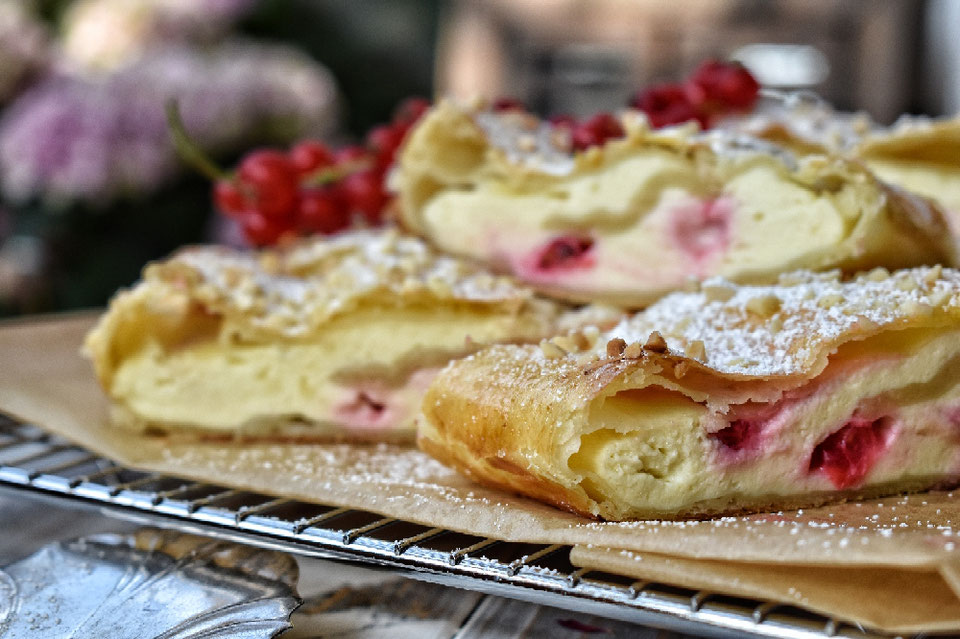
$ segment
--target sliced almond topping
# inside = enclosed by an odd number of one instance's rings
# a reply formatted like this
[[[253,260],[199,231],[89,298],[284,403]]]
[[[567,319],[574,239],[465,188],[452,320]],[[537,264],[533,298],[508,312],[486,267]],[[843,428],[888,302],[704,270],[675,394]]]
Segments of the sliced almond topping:
[[[657,331],[653,331],[649,336],[646,342],[643,346],[644,349],[651,352],[662,353],[667,351],[667,343],[661,334]]]
[[[614,338],[607,343],[606,350],[607,355],[611,357],[618,357],[623,354],[626,347],[626,342],[621,338]]]

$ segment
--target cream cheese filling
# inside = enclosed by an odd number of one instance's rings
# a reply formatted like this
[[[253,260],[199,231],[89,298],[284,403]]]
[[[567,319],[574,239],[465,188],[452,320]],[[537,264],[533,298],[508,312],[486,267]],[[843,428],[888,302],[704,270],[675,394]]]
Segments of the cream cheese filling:
[[[721,275],[735,280],[769,277],[785,268],[820,267],[849,235],[860,209],[851,205],[853,188],[817,191],[787,179],[777,167],[758,162],[746,166],[725,184],[722,192],[702,193],[702,182],[691,166],[668,153],[651,154],[627,159],[602,172],[579,176],[549,190],[514,192],[497,183],[485,184],[472,190],[445,190],[435,195],[424,207],[422,218],[427,233],[445,250],[497,263],[543,289],[612,299],[637,297],[637,287],[649,289],[650,300],[682,285],[688,278]],[[591,237],[590,263],[582,268],[537,268],[537,257],[552,241],[571,234]],[[724,219],[705,213],[699,229],[689,213],[692,206],[710,207],[716,202],[722,202]],[[704,236],[706,251],[688,245],[681,238]],[[690,226],[677,231],[678,223]]]
[[[597,401],[589,413],[592,431],[583,436],[579,451],[569,459],[570,469],[581,477],[581,486],[602,508],[615,512],[673,510],[711,500],[797,495],[837,490],[829,476],[812,465],[813,450],[857,415],[883,421],[884,446],[865,476],[851,488],[960,473],[960,348],[960,331],[925,332],[907,330],[844,346],[835,354],[823,375],[771,407],[755,443],[745,450],[729,450],[715,435],[737,415],[737,406],[722,416],[709,413],[706,407],[678,393],[654,387],[623,392]]]
[[[349,430],[372,428],[411,429],[425,385],[424,373],[476,348],[465,342],[465,335],[476,344],[537,337],[544,329],[537,320],[466,306],[441,308],[384,307],[364,309],[332,320],[319,333],[305,340],[278,340],[267,343],[227,343],[215,338],[174,347],[153,339],[144,340],[137,351],[122,358],[109,390],[111,397],[133,415],[136,421],[154,425],[185,426],[215,431],[255,430],[269,428],[280,419],[302,420]],[[358,401],[375,410],[379,403],[391,412],[382,418],[365,417],[363,405],[350,406]]]

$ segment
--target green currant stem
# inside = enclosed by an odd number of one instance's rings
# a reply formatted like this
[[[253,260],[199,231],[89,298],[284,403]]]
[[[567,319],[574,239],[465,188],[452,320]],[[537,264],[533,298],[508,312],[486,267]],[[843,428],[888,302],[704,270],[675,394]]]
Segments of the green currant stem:
[[[366,170],[371,168],[371,161],[364,159],[358,159],[341,164],[336,166],[325,168],[311,175],[301,183],[303,186],[312,187],[316,187],[335,182],[349,175]]]
[[[224,179],[230,179],[230,175],[213,162],[187,132],[180,113],[178,102],[174,99],[170,99],[165,106],[168,129],[175,149],[180,158],[189,165],[212,181]]]

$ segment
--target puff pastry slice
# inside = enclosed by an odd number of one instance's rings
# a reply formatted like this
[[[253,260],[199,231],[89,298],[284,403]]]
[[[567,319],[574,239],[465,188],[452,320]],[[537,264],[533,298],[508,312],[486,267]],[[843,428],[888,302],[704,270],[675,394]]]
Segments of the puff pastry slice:
[[[413,420],[429,379],[445,363],[489,343],[535,341],[558,330],[564,317],[560,306],[534,297],[530,290],[459,260],[437,255],[420,241],[395,231],[348,233],[329,240],[310,240],[286,249],[251,253],[219,247],[192,247],[146,267],[142,282],[116,296],[84,346],[113,405],[116,423],[134,429],[234,437],[277,437],[307,439],[350,438],[355,439],[412,438]]]
[[[499,270],[509,272],[547,294],[570,300],[599,300],[634,307],[644,306],[691,280],[719,276],[743,283],[770,283],[780,273],[797,269],[857,271],[880,266],[894,268],[953,262],[955,252],[939,209],[879,182],[861,163],[826,154],[796,153],[764,140],[728,131],[698,132],[694,125],[651,132],[641,114],[623,114],[626,137],[573,154],[563,131],[520,111],[492,112],[441,102],[413,130],[400,155],[395,181],[403,224],[444,251],[475,258]]]
[[[425,396],[419,439],[421,448],[479,481],[524,494],[585,515],[612,519],[695,516],[816,504],[826,501],[922,489],[960,479],[960,272],[936,267],[889,273],[881,269],[844,282],[835,274],[791,273],[772,286],[736,286],[718,279],[705,283],[700,293],[674,293],[593,341],[579,333],[537,346],[495,346],[452,364],[437,377]]]

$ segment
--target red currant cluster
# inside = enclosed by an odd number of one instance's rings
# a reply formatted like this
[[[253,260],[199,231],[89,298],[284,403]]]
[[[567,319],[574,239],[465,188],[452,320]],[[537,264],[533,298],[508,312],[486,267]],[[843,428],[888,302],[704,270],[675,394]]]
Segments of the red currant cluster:
[[[391,123],[377,126],[368,133],[364,144],[334,150],[320,142],[309,140],[298,143],[285,153],[274,149],[253,150],[242,159],[234,174],[216,181],[213,190],[214,204],[221,212],[239,223],[247,240],[258,246],[274,244],[283,236],[318,233],[329,234],[343,230],[359,219],[370,225],[379,225],[389,197],[384,184],[386,174],[409,129],[431,105],[427,100],[412,97],[399,107]]]
[[[700,66],[685,83],[658,85],[636,92],[629,105],[646,114],[652,126],[656,128],[695,120],[704,128],[709,128],[718,118],[731,113],[748,111],[754,106],[759,93],[759,83],[741,64],[707,61]]]

